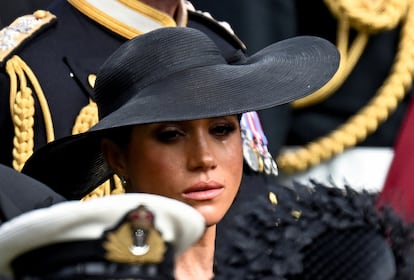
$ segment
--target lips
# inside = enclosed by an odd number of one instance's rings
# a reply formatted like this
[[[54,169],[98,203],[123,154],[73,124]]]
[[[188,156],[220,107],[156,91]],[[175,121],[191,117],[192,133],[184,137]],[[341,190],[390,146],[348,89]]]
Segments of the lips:
[[[214,181],[210,181],[206,182],[200,182],[191,186],[190,188],[186,189],[183,193],[183,197],[193,200],[201,201],[214,199],[222,193],[224,189],[224,186]]]

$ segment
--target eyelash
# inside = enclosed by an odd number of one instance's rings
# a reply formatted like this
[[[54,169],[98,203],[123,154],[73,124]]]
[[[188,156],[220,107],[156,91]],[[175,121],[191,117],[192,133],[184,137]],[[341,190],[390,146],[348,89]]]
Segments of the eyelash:
[[[171,143],[173,142],[181,136],[183,136],[186,134],[181,129],[175,128],[168,128],[158,132],[156,136],[159,141],[165,143]],[[224,138],[231,134],[236,130],[236,126],[232,124],[217,124],[219,125],[215,125],[211,128],[210,129],[210,133],[216,137],[220,138]]]
[[[158,141],[165,143],[170,143],[172,142],[180,136],[184,135],[177,129],[165,129],[167,130],[163,130],[157,133],[157,137]]]
[[[235,126],[230,124],[221,124],[212,128],[211,131],[215,131],[217,136],[226,136],[230,134],[236,130]]]

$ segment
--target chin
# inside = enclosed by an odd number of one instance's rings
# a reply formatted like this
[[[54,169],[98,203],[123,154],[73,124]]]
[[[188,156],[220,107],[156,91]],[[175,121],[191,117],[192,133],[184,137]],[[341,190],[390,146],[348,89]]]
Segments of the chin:
[[[224,212],[213,207],[204,207],[206,206],[198,207],[196,205],[195,209],[204,217],[207,226],[211,226],[215,225],[221,221],[224,216],[225,213]]]

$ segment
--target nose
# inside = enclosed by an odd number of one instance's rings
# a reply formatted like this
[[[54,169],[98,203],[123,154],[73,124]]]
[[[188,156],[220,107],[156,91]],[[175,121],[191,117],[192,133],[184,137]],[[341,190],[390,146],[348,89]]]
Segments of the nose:
[[[191,142],[189,149],[188,165],[190,170],[198,170],[205,171],[211,169],[217,168],[217,163],[215,154],[214,149],[214,145],[213,140],[208,138],[204,133],[198,133]]]

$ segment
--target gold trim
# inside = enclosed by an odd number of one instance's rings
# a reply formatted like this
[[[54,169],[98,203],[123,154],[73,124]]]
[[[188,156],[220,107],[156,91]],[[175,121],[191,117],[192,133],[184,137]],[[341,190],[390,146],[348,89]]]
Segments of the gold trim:
[[[138,30],[134,29],[111,17],[97,9],[92,5],[85,1],[81,0],[67,0],[71,4],[82,13],[88,17],[102,25],[112,31],[126,38],[126,39],[130,39],[143,33]]]
[[[86,0],[67,0],[71,5],[89,18],[119,35],[127,39],[129,39],[145,33],[148,31],[138,29],[106,13],[93,5]],[[164,27],[173,27],[177,26],[176,22],[170,16],[155,9],[139,1],[123,0],[113,0],[121,4],[126,8],[144,17],[148,18],[148,22],[150,22],[155,26]],[[180,22],[186,23],[187,19],[180,18]],[[187,14],[181,12],[181,17],[187,17]]]
[[[35,110],[33,94],[36,96],[40,105],[46,130],[47,142],[54,141],[54,132],[52,119],[49,107],[46,98],[40,85],[35,75],[27,64],[19,57],[15,55],[6,62],[6,71],[10,78],[10,111],[15,133],[13,141],[13,167],[20,172],[24,164],[34,151],[34,116]]]
[[[88,76],[88,80],[89,86],[93,89],[95,86],[96,79],[96,75],[94,74],[89,74]]]
[[[167,27],[168,26],[172,27],[176,27],[176,23],[173,18],[166,14],[154,8],[139,1],[133,0],[134,1],[128,0],[117,0],[117,1],[134,10],[137,11],[146,16],[160,22],[163,26]]]

